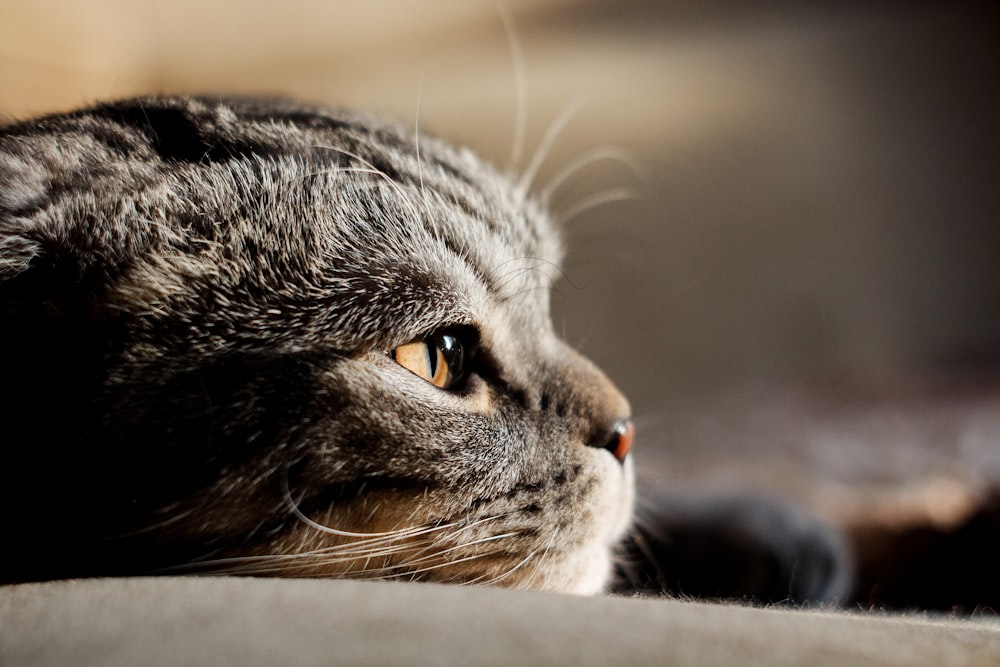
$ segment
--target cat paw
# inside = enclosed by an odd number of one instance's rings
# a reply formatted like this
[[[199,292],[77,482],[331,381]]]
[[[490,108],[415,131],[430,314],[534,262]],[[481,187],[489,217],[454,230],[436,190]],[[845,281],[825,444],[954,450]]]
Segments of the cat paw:
[[[664,595],[711,599],[743,600],[761,604],[835,604],[842,601],[850,591],[852,580],[852,559],[846,541],[839,531],[805,512],[774,500],[751,496],[683,496],[655,495],[642,497],[634,528],[621,546],[612,592],[617,594]]]

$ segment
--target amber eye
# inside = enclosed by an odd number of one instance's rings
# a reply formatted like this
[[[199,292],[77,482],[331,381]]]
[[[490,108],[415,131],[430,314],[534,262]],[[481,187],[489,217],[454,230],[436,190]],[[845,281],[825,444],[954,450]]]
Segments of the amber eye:
[[[464,351],[462,343],[456,336],[444,333],[436,333],[419,340],[399,346],[393,352],[394,360],[408,370],[438,387],[448,389],[458,384],[464,378]]]

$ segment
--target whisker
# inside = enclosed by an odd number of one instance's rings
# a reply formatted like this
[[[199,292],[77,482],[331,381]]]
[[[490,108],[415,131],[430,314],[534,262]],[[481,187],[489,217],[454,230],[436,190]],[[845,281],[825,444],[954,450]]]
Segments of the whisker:
[[[597,207],[611,203],[626,201],[634,201],[641,198],[642,194],[636,187],[624,186],[603,190],[583,198],[567,209],[554,216],[562,226],[570,220]]]
[[[328,563],[349,562],[361,557],[376,558],[413,550],[421,544],[392,544],[403,539],[426,537],[436,530],[443,530],[455,524],[449,524],[409,535],[396,536],[375,541],[363,541],[371,544],[356,542],[319,549],[292,553],[229,557],[198,561],[166,568],[160,572],[200,570],[204,572],[217,572],[222,571],[249,574],[284,570],[303,563],[312,565]]]
[[[458,528],[449,535],[456,535],[462,532],[479,526],[490,521],[500,518],[506,515],[492,515],[471,521],[465,519],[431,526],[406,529],[397,534],[391,534],[387,536],[365,540],[313,550],[308,553],[315,554],[321,554],[342,552],[347,552],[359,546],[363,548],[396,541],[403,539],[410,539],[433,535],[454,528]]]
[[[534,263],[532,265],[516,268],[499,275],[497,289],[502,292],[506,287],[524,273],[531,271],[538,272],[546,277],[548,283],[541,288],[548,288],[559,280],[564,281],[572,287],[579,289],[560,264],[538,257],[525,256],[507,260],[494,267],[494,272],[499,274],[501,268],[508,264],[521,261]],[[543,269],[551,268],[558,274],[555,278]],[[503,297],[507,300],[512,297]]]
[[[423,87],[423,75],[421,75],[420,81],[420,85],[418,89],[414,125],[414,144],[419,184],[421,196],[425,197],[425,191],[422,170],[422,163],[420,149],[420,117]]]
[[[336,529],[319,523],[306,516],[300,509],[291,495],[288,480],[288,472],[286,467],[285,473],[282,477],[282,493],[292,513],[302,522],[316,530],[325,533],[345,537],[359,537],[363,538],[395,536],[403,535],[420,528],[412,527],[382,532],[355,532]]]
[[[494,555],[499,552],[485,552],[487,553],[474,554],[469,556],[454,560],[429,566],[415,570],[409,570],[401,573],[376,577],[380,579],[389,579],[398,578],[406,576],[414,577],[416,575],[467,562]],[[397,568],[402,566],[393,566]]]
[[[438,558],[454,551],[464,549],[481,544],[487,543],[519,535],[520,531],[508,533],[500,534],[474,540],[470,542],[460,544],[444,549],[439,550],[419,558],[406,561],[396,567],[407,567]],[[459,561],[448,561],[451,562],[461,562]]]
[[[640,183],[645,183],[648,179],[645,170],[633,154],[617,146],[598,146],[581,154],[558,170],[540,192],[538,197],[544,202],[549,201],[553,193],[572,177],[584,169],[605,160],[618,162],[626,166],[636,177]]]
[[[523,559],[502,574],[483,582],[484,585],[493,585],[511,576],[534,558],[539,550],[536,549],[531,552]]]
[[[560,278],[565,279],[569,278],[559,264],[543,258],[529,255],[525,256],[520,256],[509,259],[497,264],[493,267],[493,271],[499,273],[502,267],[515,262],[534,262],[538,265],[545,265],[551,267],[560,274]]]
[[[517,186],[524,194],[530,191],[531,186],[542,164],[547,157],[555,141],[564,129],[568,126],[572,119],[583,107],[583,102],[578,100],[564,108],[547,129],[533,155],[531,160],[519,180]]]
[[[515,112],[513,133],[509,167],[510,173],[515,173],[523,156],[525,141],[527,121],[527,85],[526,68],[524,60],[524,51],[511,10],[507,2],[499,1],[498,8],[503,24],[510,54],[515,84]]]
[[[548,267],[543,263],[538,263],[532,266],[528,266],[513,270],[501,277],[496,285],[496,291],[502,293],[505,288],[518,280],[528,273],[536,273],[545,277],[546,286],[553,284],[553,277],[543,269]]]
[[[294,553],[228,557],[200,561],[164,568],[162,572],[199,570],[203,571],[254,574],[282,571],[301,564],[319,565],[353,561],[363,557],[369,559],[383,557],[405,552],[415,552],[416,556],[426,553],[435,546],[435,542],[426,543],[414,542],[420,538],[430,538],[435,541],[438,535],[452,529],[448,535],[448,539],[489,522],[504,517],[505,513],[470,519],[465,519],[428,526],[420,526],[387,533],[367,533],[378,536],[327,547]],[[489,542],[496,537],[481,539]],[[451,551],[459,546],[441,552]],[[466,545],[480,543],[476,541]]]
[[[518,531],[491,535],[445,548],[437,546],[444,540],[452,541],[461,533],[483,524],[504,517],[506,513],[470,520],[466,519],[445,524],[441,527],[457,527],[457,529],[444,534],[438,533],[431,535],[430,529],[422,536],[431,538],[431,543],[423,545],[410,542],[392,547],[351,554],[334,559],[326,558],[318,558],[318,564],[351,561],[363,555],[367,557],[365,566],[362,571],[366,577],[378,572],[406,569],[408,574],[416,574],[433,568],[411,569],[416,565],[441,558],[447,554],[478,545],[497,541],[518,535]],[[411,552],[414,556],[402,562],[377,568],[367,567],[370,559],[393,555],[401,552]],[[443,562],[440,566],[462,562],[466,559]]]
[[[368,561],[375,558],[383,558],[412,550],[414,545],[406,544],[401,544],[386,548],[353,554],[346,554],[333,557],[328,555],[320,556],[309,552],[304,553],[261,557],[255,562],[228,568],[224,571],[235,574],[259,574],[286,571],[298,567],[320,567],[340,563],[347,563],[354,562],[363,557]]]
[[[295,553],[224,557],[215,559],[194,561],[157,570],[160,573],[197,570],[204,572],[217,572],[223,570],[231,572],[251,572],[262,566],[280,562],[285,563],[316,558],[316,554],[312,552],[299,552]]]
[[[414,220],[417,221],[421,219],[417,208],[412,201],[399,184],[383,171],[379,169],[369,161],[359,155],[348,150],[329,145],[316,144],[313,148],[333,151],[356,160],[372,171],[376,175],[380,176],[389,186],[395,190],[404,204],[410,208]],[[337,169],[352,169],[351,167]]]
[[[544,559],[555,545],[560,531],[558,527],[553,532],[542,554],[541,559],[544,560]],[[542,589],[547,589],[552,575],[551,569],[546,569],[545,576],[542,585]]]
[[[502,301],[505,303],[509,303],[520,297],[522,297],[533,292],[539,291],[543,292],[547,292],[551,289],[545,285],[540,285],[538,286],[528,287],[526,288],[502,297]]]

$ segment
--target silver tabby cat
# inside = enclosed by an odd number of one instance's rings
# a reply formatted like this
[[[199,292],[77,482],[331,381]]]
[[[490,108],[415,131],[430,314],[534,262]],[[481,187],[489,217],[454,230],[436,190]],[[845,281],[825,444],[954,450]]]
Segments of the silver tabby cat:
[[[633,502],[629,405],[601,372],[554,336],[549,318],[549,290],[561,256],[558,236],[538,202],[469,153],[374,118],[275,101],[164,97],[127,100],[0,129],[0,334],[4,479],[0,515],[6,536],[1,579],[11,581],[73,576],[190,572],[407,578],[592,593],[604,588],[612,572],[612,551],[627,530]]]

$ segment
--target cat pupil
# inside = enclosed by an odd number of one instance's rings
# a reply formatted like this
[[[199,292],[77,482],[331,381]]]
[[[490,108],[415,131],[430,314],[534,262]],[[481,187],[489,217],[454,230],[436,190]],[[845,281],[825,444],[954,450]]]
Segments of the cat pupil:
[[[437,353],[435,363],[435,367],[443,361],[443,370],[446,370],[450,379],[452,385],[461,378],[463,371],[463,348],[459,340],[453,336],[444,334],[439,336],[436,346]]]
[[[428,340],[424,342],[426,349],[429,371],[429,375],[436,381],[438,379],[439,367],[442,372],[446,370],[447,363],[444,361],[442,352],[440,348],[434,345],[433,341]]]

